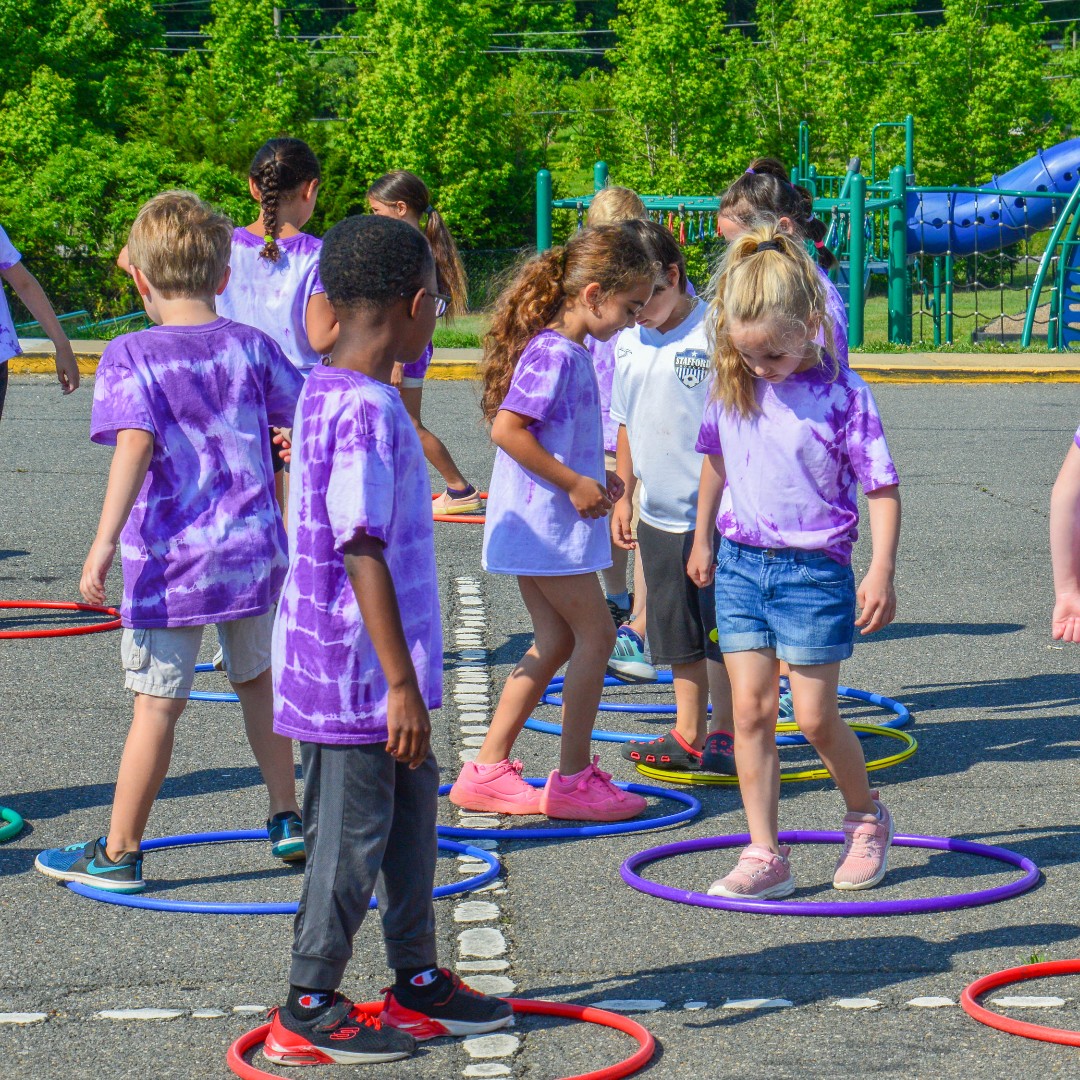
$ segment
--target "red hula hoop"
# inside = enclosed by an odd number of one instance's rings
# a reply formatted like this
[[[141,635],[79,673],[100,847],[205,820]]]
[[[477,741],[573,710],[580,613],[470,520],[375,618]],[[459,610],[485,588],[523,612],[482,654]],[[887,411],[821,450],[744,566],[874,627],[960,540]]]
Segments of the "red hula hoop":
[[[645,1027],[622,1015],[593,1007],[551,1001],[507,998],[516,1013],[563,1017],[612,1028],[628,1034],[638,1042],[639,1048],[632,1056],[614,1065],[595,1071],[564,1078],[561,1080],[622,1080],[643,1068],[652,1058],[655,1051],[655,1039]],[[277,1080],[277,1076],[259,1069],[244,1060],[244,1054],[264,1042],[271,1025],[266,1024],[243,1035],[230,1046],[227,1056],[227,1064],[231,1071],[244,1080]],[[383,1010],[383,1001],[358,1004],[359,1009],[370,1015],[378,1015]]]
[[[988,1026],[1007,1033],[1041,1041],[1072,1046],[1080,1046],[1080,1032],[1055,1028],[1018,1020],[991,1011],[978,1003],[977,998],[990,991],[1006,985],[1044,977],[1080,974],[1080,960],[1075,959],[1037,963],[1009,969],[982,977],[964,989],[960,998],[960,1003],[965,1012],[974,1019]]]
[[[64,628],[0,631],[0,639],[26,639],[77,636],[119,629],[121,625],[120,612],[115,608],[97,605],[71,602],[53,602],[18,600],[16,601],[0,601],[0,609],[43,610],[53,610],[94,613],[112,616],[112,620],[96,624]]]
[[[433,514],[433,521],[438,522],[451,522],[473,524],[484,524],[486,520],[485,514]],[[488,492],[482,491],[478,495],[485,503],[488,498]],[[437,494],[432,494],[432,501],[439,497]]]

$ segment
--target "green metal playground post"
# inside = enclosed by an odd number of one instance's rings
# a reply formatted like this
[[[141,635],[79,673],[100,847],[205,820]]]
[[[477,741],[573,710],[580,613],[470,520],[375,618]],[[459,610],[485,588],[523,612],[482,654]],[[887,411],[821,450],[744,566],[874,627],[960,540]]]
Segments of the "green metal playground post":
[[[904,166],[896,165],[890,172],[890,203],[888,217],[888,285],[889,307],[889,339],[891,343],[910,344],[912,324],[911,313],[911,297],[908,285],[906,199],[906,172]]]
[[[604,189],[608,185],[609,177],[609,171],[606,162],[602,161],[597,161],[594,165],[594,192],[598,192]]]
[[[864,327],[865,279],[866,243],[865,224],[866,177],[862,173],[850,174],[849,245],[849,260],[848,275],[849,283],[848,344],[851,349],[859,348],[863,343]]]
[[[941,346],[941,312],[942,290],[942,258],[938,256],[933,259],[933,296],[932,309],[933,331],[933,341],[935,348]]]
[[[953,314],[954,256],[950,253],[945,256],[945,342],[948,346],[953,344]]]
[[[904,121],[905,133],[905,167],[909,183],[914,183],[914,119],[911,114],[907,114]]]
[[[552,182],[550,170],[541,169],[537,171],[536,186],[536,236],[537,252],[547,251],[552,245]]]

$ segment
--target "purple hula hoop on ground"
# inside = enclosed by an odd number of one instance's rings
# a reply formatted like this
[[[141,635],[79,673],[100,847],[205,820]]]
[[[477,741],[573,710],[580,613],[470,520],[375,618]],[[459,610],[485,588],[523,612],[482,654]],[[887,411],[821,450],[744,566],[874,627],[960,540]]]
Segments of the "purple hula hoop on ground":
[[[619,870],[623,880],[634,889],[670,901],[696,906],[772,915],[829,916],[871,916],[928,913],[985,905],[1018,895],[1034,887],[1040,879],[1040,870],[1031,860],[1007,849],[958,839],[913,835],[896,835],[891,843],[896,846],[925,848],[969,854],[995,859],[1024,870],[1024,876],[1018,881],[988,889],[943,897],[853,902],[816,902],[781,900],[739,900],[671,887],[644,879],[635,871],[646,864],[684,854],[743,846],[751,842],[748,834],[682,841],[652,848],[628,857]],[[800,831],[780,832],[779,841],[785,844],[812,843],[843,843],[843,833],[831,831]]]

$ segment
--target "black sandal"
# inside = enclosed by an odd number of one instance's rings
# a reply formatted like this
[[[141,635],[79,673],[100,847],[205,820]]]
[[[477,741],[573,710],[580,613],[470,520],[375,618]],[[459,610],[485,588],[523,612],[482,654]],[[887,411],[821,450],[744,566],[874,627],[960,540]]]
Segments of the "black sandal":
[[[673,729],[660,738],[651,740],[635,740],[624,743],[620,751],[622,756],[629,761],[659,769],[675,771],[696,771],[701,768],[702,754],[691,747]]]

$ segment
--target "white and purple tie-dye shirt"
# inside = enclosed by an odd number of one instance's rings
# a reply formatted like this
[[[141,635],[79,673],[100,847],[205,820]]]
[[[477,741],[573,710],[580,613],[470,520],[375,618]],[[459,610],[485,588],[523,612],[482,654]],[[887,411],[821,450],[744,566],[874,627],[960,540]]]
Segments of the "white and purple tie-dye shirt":
[[[118,431],[130,429],[151,432],[155,441],[148,472],[120,537],[125,592],[121,611],[124,626],[138,628],[204,625],[266,613],[276,600],[287,564],[286,537],[275,498],[268,427],[290,425],[303,379],[275,343],[259,330],[220,318],[209,324],[156,326],[114,339],[106,346],[96,372],[90,439],[100,444],[115,445]]]
[[[609,526],[606,518],[582,519],[566,492],[529,472],[501,449],[497,450],[487,504],[482,563],[487,572],[531,576],[565,576],[596,571],[611,566]],[[605,484],[602,431],[597,382],[591,358],[585,348],[552,330],[543,330],[529,342],[519,359],[501,408],[533,419],[528,429],[543,447],[559,461],[576,472]]]
[[[433,343],[429,343],[424,352],[418,360],[408,363],[403,366],[403,375],[408,378],[417,379],[424,379],[433,357]]]
[[[344,548],[366,536],[382,543],[420,691],[429,709],[442,703],[442,642],[429,481],[420,440],[395,388],[353,370],[320,365],[310,372],[296,411],[289,508],[291,562],[279,604],[273,634],[275,731],[308,742],[357,745],[387,741],[388,685],[345,568]]]
[[[233,235],[229,283],[216,302],[217,312],[226,318],[258,328],[271,336],[279,345],[296,367],[305,372],[320,362],[322,356],[310,346],[306,328],[306,312],[311,296],[325,292],[319,276],[318,264],[322,241],[304,232],[276,240],[280,255],[276,262],[260,257],[265,243],[245,228],[236,228]]]
[[[21,351],[7,299],[0,285],[0,363],[5,363],[13,356],[20,355]],[[21,261],[21,254],[13,245],[4,229],[0,226],[0,270],[7,270]]]
[[[726,410],[715,399],[709,403],[697,440],[698,453],[723,456],[727,479],[716,523],[722,537],[759,548],[794,548],[823,552],[844,566],[850,563],[852,546],[858,535],[857,485],[870,492],[899,483],[884,435],[877,406],[866,383],[850,369],[842,369],[832,383],[821,366],[793,374],[779,384],[757,379],[756,396],[761,412],[747,419]]]
[[[847,311],[841,294],[824,269],[820,264],[818,268],[823,277],[826,294],[826,310],[834,325],[834,348],[830,349],[826,345],[823,331],[819,336],[818,344],[825,346],[828,352],[835,357],[841,368],[849,368],[848,327]]]

